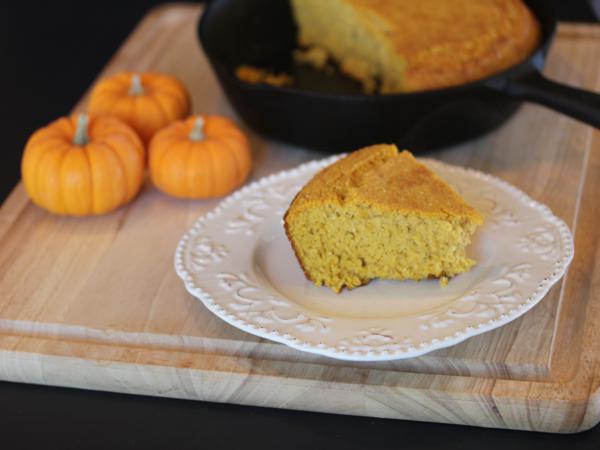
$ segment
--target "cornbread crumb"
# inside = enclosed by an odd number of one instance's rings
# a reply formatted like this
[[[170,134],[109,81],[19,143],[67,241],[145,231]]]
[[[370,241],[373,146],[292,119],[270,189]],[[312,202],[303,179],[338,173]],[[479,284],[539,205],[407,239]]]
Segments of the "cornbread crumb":
[[[310,47],[306,49],[296,49],[293,53],[294,60],[299,63],[308,64],[320,70],[325,70],[328,64],[328,53],[323,48],[317,47]]]
[[[465,202],[451,187],[417,160],[407,151],[399,152],[395,145],[377,145],[358,150],[318,173],[295,197],[284,217],[285,230],[305,275],[316,284],[326,286],[339,293],[344,287],[351,289],[364,284],[375,278],[420,280],[433,277],[440,279],[440,284],[445,285],[448,279],[471,268],[476,262],[466,256],[466,249],[477,226],[483,223],[483,216]]]
[[[283,73],[275,74],[266,70],[247,65],[241,65],[236,68],[236,76],[241,81],[252,84],[267,84],[278,87],[288,86],[293,84],[294,80],[290,75]]]

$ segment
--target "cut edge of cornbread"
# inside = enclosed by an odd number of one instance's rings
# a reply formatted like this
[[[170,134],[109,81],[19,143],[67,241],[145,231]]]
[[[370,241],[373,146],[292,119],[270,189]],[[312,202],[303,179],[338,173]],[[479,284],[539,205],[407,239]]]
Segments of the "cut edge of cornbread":
[[[419,162],[408,151],[400,152],[394,145],[379,145],[362,149],[351,154],[317,174],[294,199],[284,217],[285,230],[300,265],[306,277],[319,286],[326,286],[339,293],[344,287],[351,289],[367,283],[373,279],[420,280],[428,278],[439,278],[443,285],[448,278],[469,270],[476,262],[466,256],[466,250],[476,229],[483,221],[483,216],[469,205],[445,182]],[[429,203],[420,208],[417,203],[426,202],[426,197],[432,197]],[[401,178],[393,179],[397,171]],[[363,189],[366,182],[370,189]]]
[[[378,90],[377,82],[381,82],[381,92],[396,92],[402,90],[404,74],[406,63],[396,55],[394,48],[385,38],[385,27],[376,15],[362,16],[361,12],[347,3],[333,0],[292,0],[295,19],[299,26],[299,44],[310,49],[317,49],[336,61],[341,71],[362,84],[365,93],[372,93]],[[336,28],[331,27],[331,17],[343,17],[347,19],[336,21]]]
[[[384,94],[420,91],[454,86],[481,79],[512,66],[523,60],[535,50],[541,38],[541,27],[535,16],[522,0],[491,0],[475,2],[466,0],[456,3],[445,0],[396,1],[392,0],[291,0],[294,17],[298,27],[298,43],[302,46],[326,52],[329,58],[336,61],[341,72],[362,83],[365,93],[377,92]]]

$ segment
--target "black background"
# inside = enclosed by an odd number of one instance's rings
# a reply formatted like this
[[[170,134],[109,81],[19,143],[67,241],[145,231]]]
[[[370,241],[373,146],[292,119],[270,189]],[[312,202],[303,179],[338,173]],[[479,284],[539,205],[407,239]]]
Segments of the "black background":
[[[332,449],[338,448],[491,449],[600,449],[600,427],[575,435],[555,435],[351,417],[123,395],[0,382],[0,449],[37,448],[56,449],[85,448],[175,449],[194,448],[217,449],[225,448]],[[31,131],[69,112],[114,52],[145,13],[160,2],[148,0],[100,1],[80,1],[41,1],[1,2],[0,7],[0,199],[5,198],[19,179],[19,162],[24,144]],[[563,20],[594,21],[591,9],[585,1],[554,0]]]

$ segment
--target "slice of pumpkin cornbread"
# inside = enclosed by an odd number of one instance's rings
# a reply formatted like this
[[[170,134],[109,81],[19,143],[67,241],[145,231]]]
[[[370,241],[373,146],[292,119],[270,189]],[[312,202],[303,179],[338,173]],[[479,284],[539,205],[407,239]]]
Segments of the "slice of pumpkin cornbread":
[[[375,145],[354,152],[318,173],[295,197],[284,217],[285,230],[306,277],[318,285],[324,285],[339,293],[343,287],[354,288],[376,278],[417,280],[434,277],[444,279],[470,269],[476,262],[466,256],[466,249],[477,226],[483,223],[483,216],[468,204],[443,180],[418,161],[407,151],[399,152],[395,145]]]

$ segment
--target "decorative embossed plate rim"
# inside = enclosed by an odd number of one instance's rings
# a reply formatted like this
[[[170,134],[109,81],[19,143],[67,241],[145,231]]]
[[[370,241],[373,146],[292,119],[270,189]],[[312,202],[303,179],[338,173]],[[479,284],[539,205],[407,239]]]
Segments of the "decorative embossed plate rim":
[[[477,191],[488,191],[493,203],[486,213],[486,226],[522,228],[514,237],[514,246],[526,259],[507,266],[494,280],[485,279],[477,286],[451,302],[428,313],[403,319],[420,322],[416,326],[406,327],[406,322],[390,318],[383,326],[376,325],[382,321],[350,319],[313,313],[283,296],[249,268],[249,272],[223,271],[227,267],[245,267],[252,264],[247,259],[256,246],[261,227],[275,219],[280,221],[283,213],[300,187],[318,171],[339,159],[341,155],[304,164],[296,168],[266,177],[245,187],[228,197],[215,209],[199,219],[181,239],[175,253],[175,268],[189,293],[200,300],[213,313],[228,323],[246,332],[284,344],[296,349],[345,360],[366,361],[381,361],[413,357],[456,344],[466,339],[505,325],[534,307],[564,274],[573,256],[573,238],[568,226],[545,206],[503,180],[481,172],[426,159],[421,160],[443,177],[450,176],[466,186],[477,184]],[[226,240],[236,242],[233,250],[228,249]],[[528,217],[520,224],[521,216]],[[403,334],[407,329],[411,330],[409,335]]]

